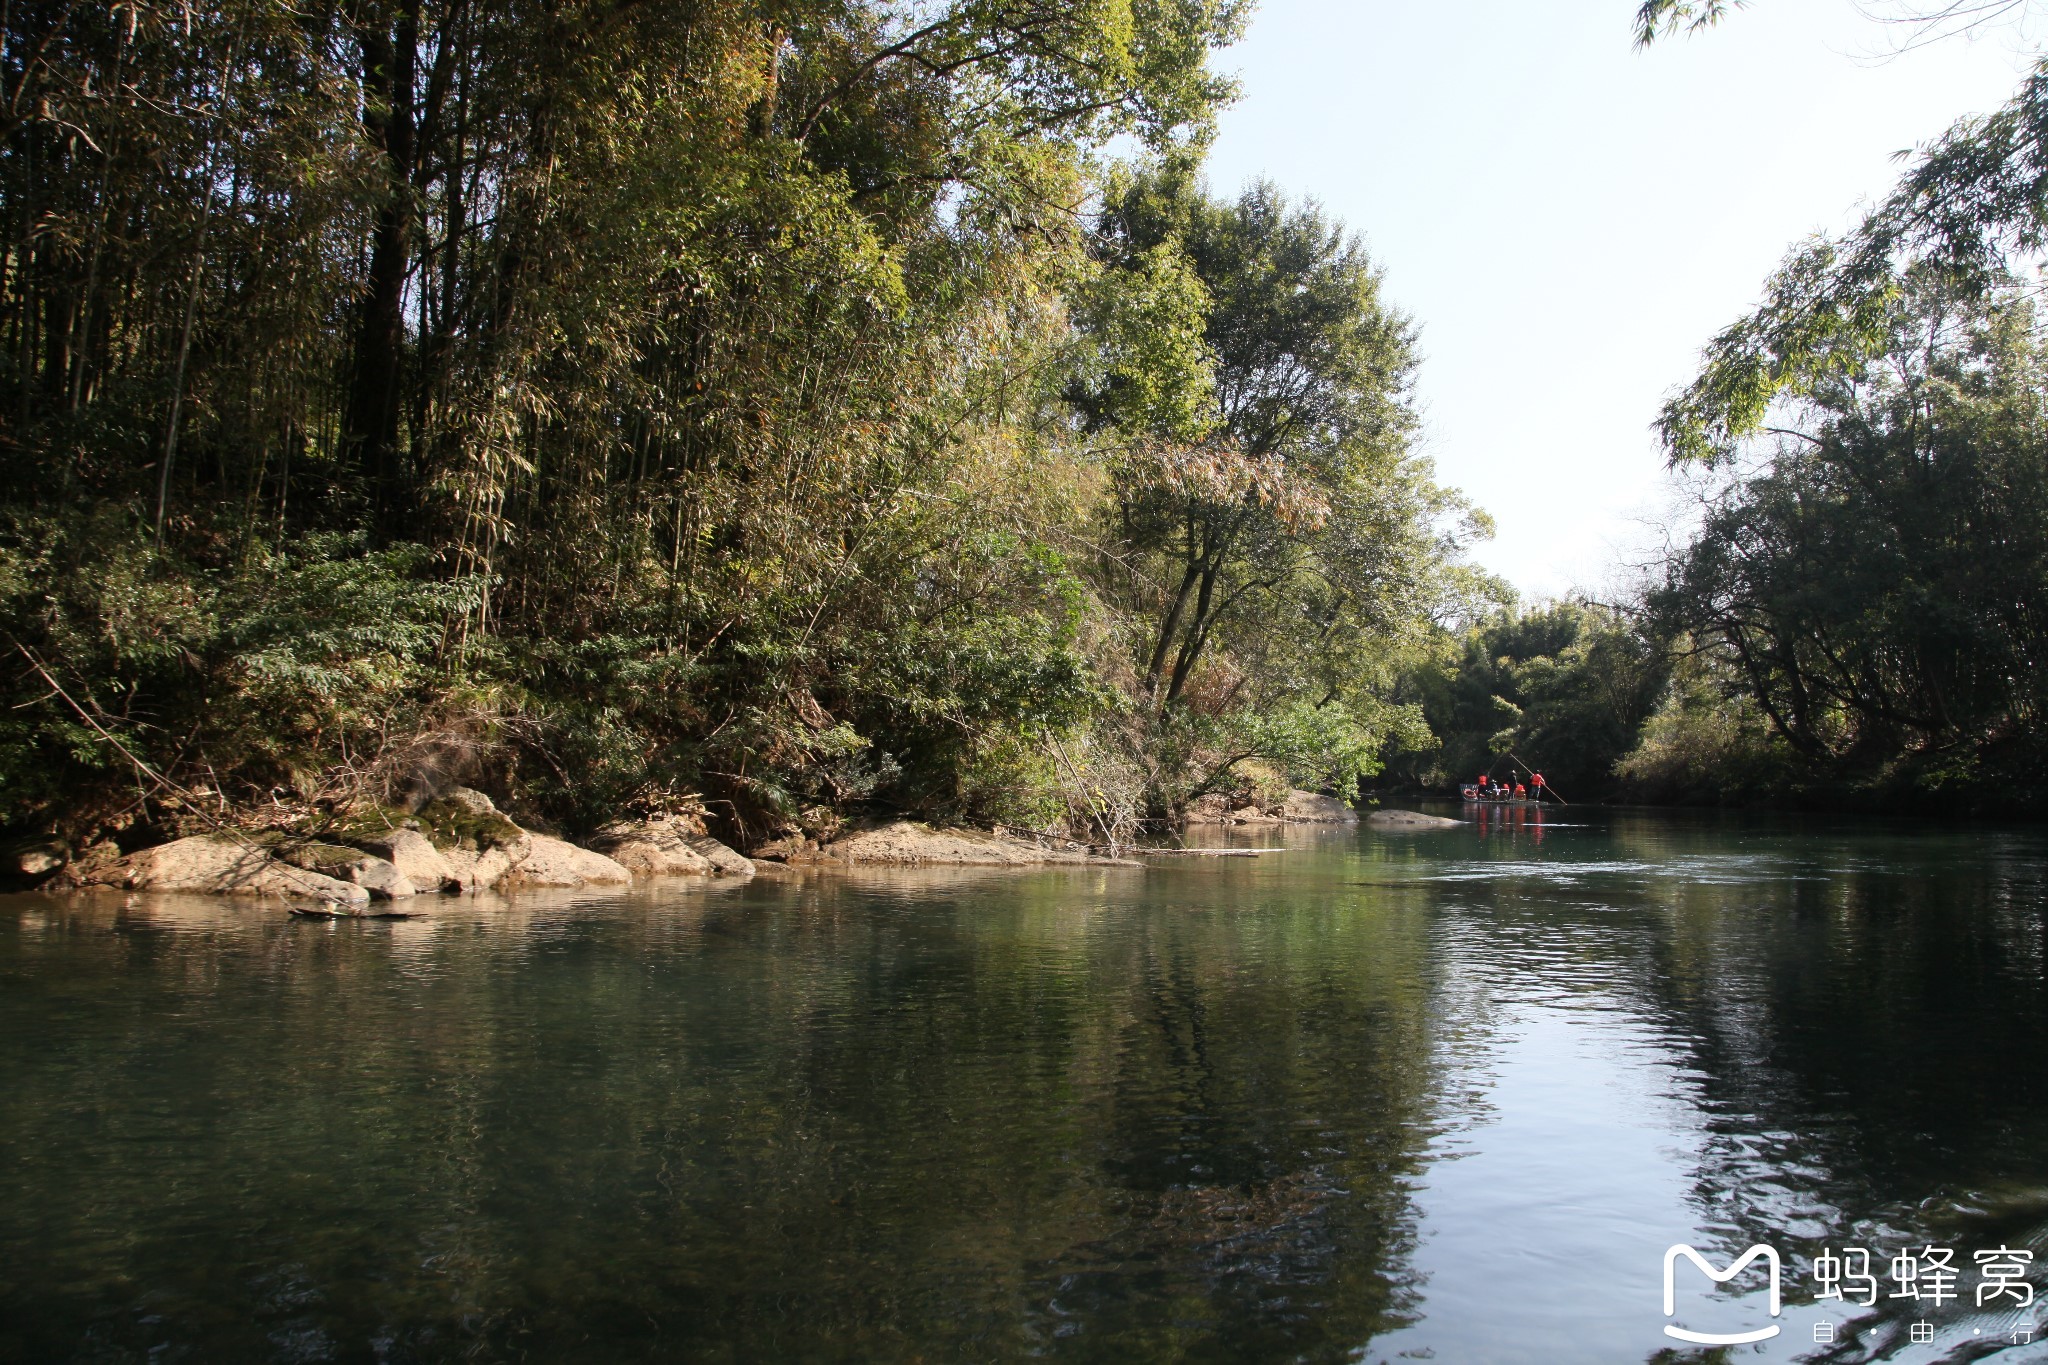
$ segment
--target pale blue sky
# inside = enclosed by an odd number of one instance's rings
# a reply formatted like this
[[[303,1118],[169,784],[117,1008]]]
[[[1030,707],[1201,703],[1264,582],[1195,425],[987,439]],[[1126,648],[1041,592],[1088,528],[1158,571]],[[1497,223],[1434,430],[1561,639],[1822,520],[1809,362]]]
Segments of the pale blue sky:
[[[1265,0],[1245,40],[1219,63],[1242,74],[1244,99],[1225,115],[1208,174],[1219,193],[1260,175],[1322,203],[1365,236],[1395,303],[1420,323],[1424,361],[1419,388],[1440,479],[1463,489],[1496,518],[1498,535],[1477,557],[1531,595],[1604,587],[1670,500],[1650,425],[1663,394],[1690,376],[1699,346],[1756,299],[1764,277],[1799,236],[1848,226],[1859,203],[1882,194],[1899,172],[1893,153],[1934,138],[1958,117],[2002,104],[2028,63],[2014,34],[1946,41],[1881,59],[1898,34],[1864,17],[1850,0],[1761,0],[1716,30],[1638,53],[1629,46],[1633,0],[1481,0],[1457,4]]]

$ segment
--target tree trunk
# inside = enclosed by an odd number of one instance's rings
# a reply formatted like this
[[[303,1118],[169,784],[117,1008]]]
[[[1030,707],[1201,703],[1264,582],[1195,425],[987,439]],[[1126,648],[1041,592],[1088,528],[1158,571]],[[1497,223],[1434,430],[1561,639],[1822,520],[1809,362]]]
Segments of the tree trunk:
[[[415,161],[414,92],[418,43],[417,0],[405,0],[393,17],[380,6],[362,6],[355,18],[362,50],[363,124],[381,157],[384,191],[372,230],[370,259],[358,333],[345,434],[347,455],[355,466],[379,532],[389,535],[408,506],[400,443],[405,339],[404,290],[410,268]]]

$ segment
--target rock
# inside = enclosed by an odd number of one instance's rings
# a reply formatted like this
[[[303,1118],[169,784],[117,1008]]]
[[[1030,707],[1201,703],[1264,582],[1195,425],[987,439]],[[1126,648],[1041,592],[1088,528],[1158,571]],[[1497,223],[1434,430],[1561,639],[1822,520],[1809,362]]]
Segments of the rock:
[[[387,900],[408,899],[416,894],[416,885],[390,861],[352,847],[313,843],[284,846],[277,855],[281,860],[294,866],[361,886],[374,898]]]
[[[58,872],[54,880],[57,884],[74,889],[87,886],[118,884],[118,875],[114,870],[122,864],[123,854],[115,842],[109,839],[89,845],[78,852],[76,857]]]
[[[636,839],[621,841],[599,850],[629,871],[651,875],[674,875],[711,876],[715,871],[710,861],[690,848],[677,842],[658,842],[650,840]]]
[[[1336,797],[1295,789],[1289,791],[1281,811],[1282,818],[1291,823],[1356,823],[1358,816],[1349,804]]]
[[[8,865],[14,874],[29,878],[42,877],[62,867],[69,859],[70,849],[63,841],[55,839],[43,839],[15,846],[8,851]]]
[[[1027,866],[1054,864],[1118,864],[1121,860],[1098,858],[1080,850],[1046,848],[1034,843],[976,831],[938,830],[911,821],[896,821],[879,827],[854,833],[823,847],[816,856],[818,860],[857,865],[886,865]]]
[[[1227,825],[1235,822],[1232,816],[1230,800],[1226,793],[1209,793],[1193,801],[1187,810],[1186,821],[1189,825]]]
[[[1366,821],[1369,828],[1387,831],[1418,831],[1443,829],[1456,827],[1463,823],[1457,820],[1404,810],[1383,810],[1373,812]]]
[[[592,884],[630,883],[632,875],[628,869],[604,855],[549,836],[530,834],[526,854],[514,862],[501,881],[506,886],[553,887],[574,887]]]
[[[696,850],[689,841],[696,837],[679,822],[663,819],[623,823],[606,826],[592,841],[592,847],[631,871],[653,875],[711,875],[715,870],[711,861]]]
[[[683,836],[689,847],[710,864],[715,875],[746,878],[755,875],[756,869],[753,862],[713,837],[701,834],[693,834]]]
[[[417,894],[417,886],[391,862],[365,853],[359,862],[351,865],[347,879],[369,891],[373,898],[384,900],[408,899]]]
[[[493,889],[511,869],[512,859],[504,849],[494,847],[481,853],[458,849],[446,851],[443,855],[450,866],[457,890],[467,894],[474,894]]]
[[[371,894],[364,887],[317,872],[298,868],[277,860],[262,846],[204,834],[139,851],[93,874],[88,880],[94,884],[111,884],[134,890],[175,891],[233,895],[275,895],[347,904],[367,902]]]
[[[517,863],[527,852],[528,833],[498,811],[488,796],[466,788],[456,788],[453,792],[431,803],[419,812],[418,819],[433,845],[445,853],[460,850],[481,854],[495,848],[502,848],[512,862]]]
[[[453,863],[422,834],[412,829],[398,829],[385,834],[358,840],[359,847],[386,860],[420,892],[460,891],[462,884]]]
[[[472,815],[491,815],[500,814],[492,799],[487,794],[465,787],[456,787],[443,794],[438,800],[449,802]]]
[[[755,861],[801,861],[814,860],[819,848],[817,840],[795,832],[761,844],[753,850]]]

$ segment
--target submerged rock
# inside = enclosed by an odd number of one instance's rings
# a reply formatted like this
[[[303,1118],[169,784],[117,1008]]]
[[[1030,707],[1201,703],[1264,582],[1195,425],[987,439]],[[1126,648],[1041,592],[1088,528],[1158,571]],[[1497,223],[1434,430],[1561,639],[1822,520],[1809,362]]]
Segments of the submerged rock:
[[[1371,813],[1366,822],[1369,828],[1390,831],[1418,831],[1451,828],[1464,823],[1458,820],[1405,810],[1382,810]]]
[[[133,853],[84,877],[86,884],[114,885],[133,890],[175,891],[208,894],[301,897],[342,904],[367,902],[371,894],[365,887],[315,871],[295,867],[272,856],[270,850],[254,842],[202,834]]]

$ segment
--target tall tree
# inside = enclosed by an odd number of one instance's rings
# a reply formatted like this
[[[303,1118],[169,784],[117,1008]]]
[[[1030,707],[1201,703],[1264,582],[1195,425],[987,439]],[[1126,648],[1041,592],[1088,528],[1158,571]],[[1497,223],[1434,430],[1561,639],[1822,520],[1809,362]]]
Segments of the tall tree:
[[[1135,689],[1159,737],[1208,729],[1194,770],[1166,762],[1154,799],[1162,807],[1221,779],[1239,758],[1281,760],[1303,778],[1344,785],[1367,765],[1378,735],[1413,719],[1381,703],[1386,660],[1456,587],[1452,566],[1464,538],[1482,529],[1460,500],[1439,490],[1411,446],[1417,424],[1408,394],[1416,358],[1411,324],[1384,300],[1380,275],[1359,241],[1314,206],[1289,204],[1271,185],[1254,185],[1233,201],[1212,200],[1186,168],[1170,165],[1112,187],[1090,245],[1102,271],[1084,318],[1100,349],[1069,392],[1083,428],[1106,452],[1112,494],[1098,581],[1129,616]]]
[[[1848,366],[1788,415],[1784,436],[1752,467],[1729,479],[1709,506],[1699,537],[1677,560],[1660,605],[1687,629],[1726,650],[1777,734],[1812,762],[1864,775],[1904,760],[1929,779],[1975,781],[1980,764],[2003,771],[2039,760],[2031,737],[2042,708],[2046,620],[2040,609],[2048,564],[2038,529],[2048,517],[2048,361],[2039,322],[2022,290],[1956,291],[1941,272],[1925,268],[1906,275],[1888,319],[1890,341],[1879,359]]]

